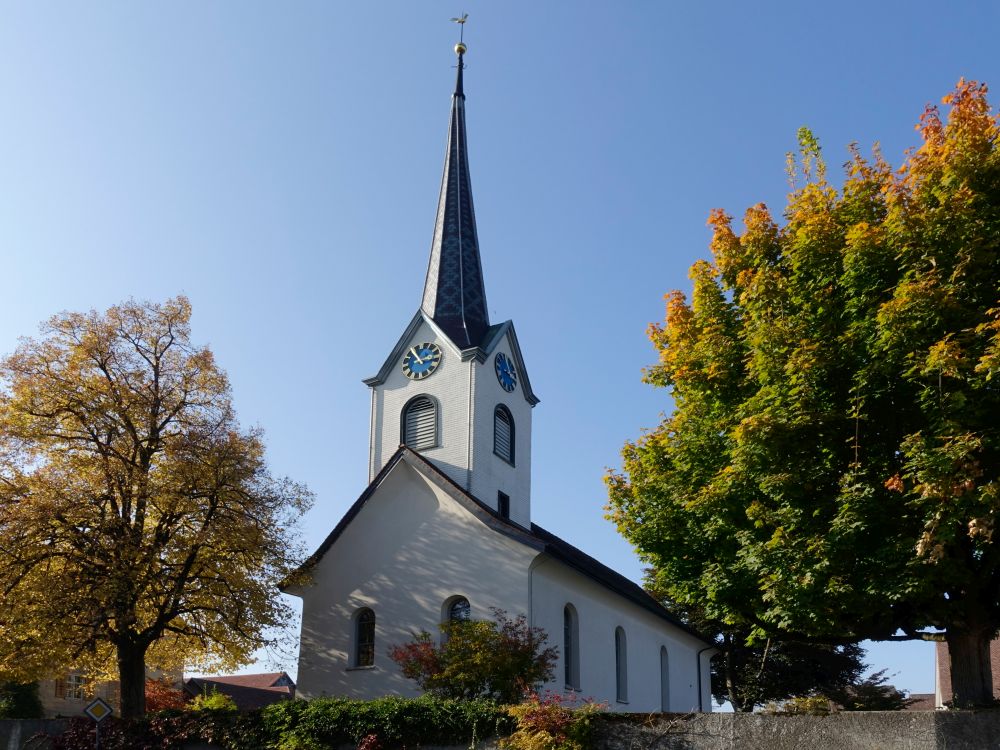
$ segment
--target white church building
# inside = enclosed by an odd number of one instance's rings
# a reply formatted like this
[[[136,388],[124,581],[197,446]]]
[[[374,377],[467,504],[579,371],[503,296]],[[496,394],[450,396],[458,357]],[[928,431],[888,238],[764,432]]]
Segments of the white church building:
[[[666,611],[642,588],[531,521],[531,420],[538,399],[533,391],[512,322],[489,322],[469,177],[463,83],[465,45],[459,43],[457,81],[452,100],[447,153],[422,304],[376,375],[365,381],[371,390],[369,485],[303,567],[309,582],[286,589],[303,600],[297,693],[302,697],[343,696],[362,698],[420,693],[388,656],[390,646],[407,642],[421,629],[436,634],[440,623],[450,618],[488,619],[494,606],[544,629],[560,653],[554,681],[542,688],[606,702],[613,711],[710,711],[709,661],[714,647]]]

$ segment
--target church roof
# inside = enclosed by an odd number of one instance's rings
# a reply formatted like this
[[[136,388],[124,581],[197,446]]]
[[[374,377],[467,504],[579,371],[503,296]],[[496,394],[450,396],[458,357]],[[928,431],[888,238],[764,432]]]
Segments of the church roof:
[[[405,445],[401,445],[396,452],[318,548],[302,565],[295,575],[307,574],[323,557],[394,468],[404,460],[418,467],[438,486],[490,528],[554,558],[574,569],[593,581],[708,644],[713,642],[689,626],[666,609],[643,588],[552,533],[533,523],[528,530],[502,517],[489,506],[469,493],[421,455]],[[290,594],[295,586],[283,584],[281,588]]]
[[[461,349],[479,346],[490,326],[478,242],[470,179],[466,140],[465,97],[463,88],[464,50],[464,44],[458,48],[457,80],[452,102],[446,155],[429,262],[421,308],[450,338]]]

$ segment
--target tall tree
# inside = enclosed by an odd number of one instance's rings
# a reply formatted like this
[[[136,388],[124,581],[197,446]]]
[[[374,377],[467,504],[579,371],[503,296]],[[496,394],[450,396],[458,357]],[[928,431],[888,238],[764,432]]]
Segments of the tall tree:
[[[713,697],[719,702],[728,701],[736,712],[749,712],[770,702],[780,702],[791,698],[821,695],[829,697],[846,695],[857,686],[863,684],[861,678],[867,667],[863,660],[866,651],[857,643],[829,644],[785,640],[771,638],[755,641],[749,626],[734,628],[715,620],[707,619],[699,607],[681,607],[657,593],[651,592],[678,617],[704,635],[712,637],[719,651],[711,661],[711,689]]]
[[[146,664],[168,669],[198,662],[232,666],[249,661],[252,652],[269,641],[268,631],[287,622],[291,612],[279,599],[276,584],[302,556],[293,525],[311,500],[304,487],[268,474],[259,430],[241,430],[233,411],[228,380],[207,349],[190,343],[190,304],[180,296],[163,304],[127,302],[102,313],[56,315],[44,326],[40,339],[26,339],[0,366],[0,674],[30,679],[75,665],[97,676],[117,676],[121,684],[121,712],[126,718],[143,714]]]
[[[800,131],[801,158],[790,163],[795,187],[780,227],[763,204],[747,210],[741,235],[722,211],[712,213],[712,260],[695,263],[690,303],[679,291],[667,296],[666,322],[649,330],[661,358],[645,379],[671,390],[676,409],[658,428],[624,447],[624,472],[609,476],[611,518],[655,568],[655,587],[681,603],[703,606],[707,616],[733,626],[748,625],[757,639],[770,635],[848,642],[863,639],[945,639],[950,649],[955,705],[980,705],[993,701],[988,645],[1000,627],[1000,549],[993,534],[1000,505],[1000,387],[1000,130],[982,84],[962,81],[943,101],[951,107],[945,124],[934,106],[920,118],[921,145],[894,171],[878,151],[867,161],[853,146],[841,189],[829,184],[817,142],[807,130]]]

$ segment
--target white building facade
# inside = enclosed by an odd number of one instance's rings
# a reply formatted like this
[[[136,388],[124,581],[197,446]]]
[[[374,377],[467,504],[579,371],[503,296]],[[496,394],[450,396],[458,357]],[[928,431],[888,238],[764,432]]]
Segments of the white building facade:
[[[710,710],[709,662],[713,645],[675,619],[641,588],[530,521],[531,415],[536,403],[512,323],[489,324],[469,178],[463,90],[463,45],[458,45],[458,78],[453,98],[447,157],[422,304],[376,376],[364,381],[371,387],[370,484],[303,568],[309,581],[286,589],[304,601],[297,691],[301,697],[416,695],[419,691],[388,656],[389,647],[409,641],[421,630],[436,633],[441,622],[458,617],[489,618],[493,607],[526,617],[531,625],[543,628],[560,653],[555,680],[542,688],[606,702],[611,709],[637,712]]]

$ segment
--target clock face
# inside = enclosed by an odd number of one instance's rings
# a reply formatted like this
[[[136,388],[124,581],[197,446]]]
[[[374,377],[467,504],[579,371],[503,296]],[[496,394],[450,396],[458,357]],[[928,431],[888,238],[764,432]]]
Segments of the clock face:
[[[433,343],[420,343],[410,348],[404,356],[402,362],[403,373],[408,377],[415,380],[421,380],[428,377],[436,371],[442,359],[442,352],[439,346]]]
[[[500,384],[503,389],[508,392],[512,392],[516,386],[517,378],[516,370],[513,363],[503,352],[496,354],[495,361],[495,368],[497,377]]]

